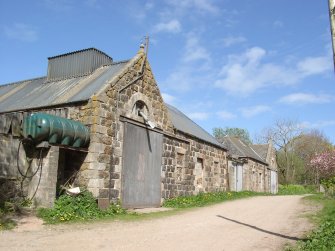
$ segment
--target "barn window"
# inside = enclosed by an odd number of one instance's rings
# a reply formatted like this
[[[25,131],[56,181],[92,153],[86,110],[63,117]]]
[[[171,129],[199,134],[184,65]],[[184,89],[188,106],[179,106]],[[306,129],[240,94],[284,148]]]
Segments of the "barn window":
[[[146,104],[141,100],[140,100],[136,101],[136,102],[133,107],[132,113],[135,115],[141,117],[140,112],[145,113],[143,114],[148,115],[148,108]]]

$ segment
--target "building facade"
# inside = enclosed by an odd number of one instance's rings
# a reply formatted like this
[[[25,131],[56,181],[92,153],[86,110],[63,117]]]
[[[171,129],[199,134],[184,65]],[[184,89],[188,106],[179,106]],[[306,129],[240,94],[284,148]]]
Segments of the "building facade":
[[[164,103],[148,61],[143,46],[132,60],[116,62],[103,52],[93,48],[69,53],[49,58],[47,76],[0,86],[0,184],[8,189],[8,193],[33,199],[36,206],[52,206],[57,193],[63,188],[77,186],[87,188],[97,198],[100,207],[107,207],[111,201],[121,200],[123,207],[135,208],[160,206],[163,200],[170,197],[192,195],[201,192],[224,191],[228,190],[227,149],[210,135],[176,108]],[[72,147],[70,138],[67,145],[51,143],[51,127],[49,136],[39,141],[23,137],[22,130],[26,120],[33,114],[47,114],[70,121],[77,121],[89,129],[89,144],[83,147]],[[65,130],[56,137],[69,137]]]

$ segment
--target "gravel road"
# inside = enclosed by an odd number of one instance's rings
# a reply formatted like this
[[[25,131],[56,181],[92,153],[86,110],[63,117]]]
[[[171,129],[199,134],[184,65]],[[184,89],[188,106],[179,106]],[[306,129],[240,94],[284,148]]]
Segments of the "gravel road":
[[[303,237],[305,233],[311,229],[312,225],[301,215],[317,210],[302,201],[302,196],[264,196],[233,201],[183,212],[179,214],[165,217],[139,221],[125,222],[121,221],[103,222],[88,224],[66,224],[54,226],[46,226],[36,227],[37,223],[30,223],[13,231],[5,231],[0,233],[0,250],[88,250],[223,250],[227,251],[236,250],[281,250],[286,243],[291,243]]]

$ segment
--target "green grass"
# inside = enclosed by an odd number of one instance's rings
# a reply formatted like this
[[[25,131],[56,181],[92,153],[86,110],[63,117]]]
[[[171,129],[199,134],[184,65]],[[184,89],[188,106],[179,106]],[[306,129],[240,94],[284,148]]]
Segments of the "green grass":
[[[316,223],[317,227],[308,235],[306,241],[299,241],[296,246],[286,250],[320,251],[335,251],[335,198],[326,197],[321,194],[316,195],[312,195],[305,198],[310,201],[318,204],[323,206],[323,208],[313,219]]]
[[[108,209],[104,210],[99,209],[95,199],[90,192],[84,191],[83,193],[75,197],[64,195],[60,196],[56,201],[54,207],[50,209],[44,208],[39,209],[37,215],[43,219],[47,224],[54,224],[68,222],[75,222],[82,221],[115,219],[122,220],[140,220],[166,216],[176,214],[183,210],[212,204],[230,200],[260,195],[266,195],[268,194],[245,191],[241,192],[229,192],[207,193],[202,193],[198,195],[186,197],[179,197],[166,200],[163,206],[166,207],[173,208],[173,210],[152,213],[140,214],[125,210],[118,204],[111,205]]]
[[[317,191],[315,186],[307,186],[299,185],[290,184],[286,185],[279,185],[278,194],[279,195],[294,195],[311,194],[315,194],[316,192]]]
[[[106,218],[112,218],[118,215],[122,215],[127,214],[127,211],[118,204],[112,204],[105,210],[100,210],[93,195],[89,191],[85,191],[77,196],[62,195],[56,200],[53,208],[39,208],[37,215],[41,218],[47,223],[52,224],[64,222],[77,221],[83,221],[99,219]]]
[[[263,195],[269,195],[266,193],[260,193],[248,191],[243,191],[241,192],[227,192],[205,193],[201,193],[197,195],[184,197],[185,196],[179,197],[178,197],[166,200],[163,205],[164,207],[177,208],[185,208],[200,207],[212,204],[231,200],[249,197]]]

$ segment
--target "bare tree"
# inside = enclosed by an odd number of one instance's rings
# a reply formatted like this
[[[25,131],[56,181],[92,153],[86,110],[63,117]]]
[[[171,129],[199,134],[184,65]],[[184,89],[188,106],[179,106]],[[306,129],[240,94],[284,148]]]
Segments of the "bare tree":
[[[285,119],[279,119],[281,120],[276,120],[273,126],[264,129],[258,137],[258,141],[267,142],[272,141],[277,150],[277,160],[278,170],[281,176],[283,183],[289,183],[295,180],[296,167],[295,163],[295,159],[292,153],[293,146],[295,141],[300,137],[302,133],[302,129],[300,125],[296,121]],[[278,156],[279,154],[282,155],[280,159]]]

